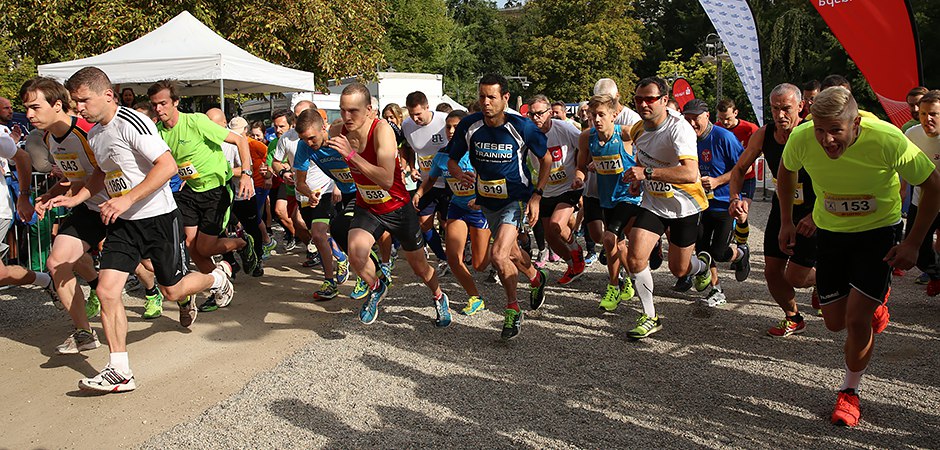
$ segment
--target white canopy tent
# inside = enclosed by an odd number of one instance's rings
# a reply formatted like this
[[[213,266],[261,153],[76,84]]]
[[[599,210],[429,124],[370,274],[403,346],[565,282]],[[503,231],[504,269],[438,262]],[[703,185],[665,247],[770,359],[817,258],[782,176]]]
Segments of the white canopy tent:
[[[142,93],[154,82],[164,79],[174,79],[180,81],[181,95],[219,95],[239,93],[255,93],[315,91],[314,77],[312,73],[280,66],[266,61],[253,55],[218,35],[188,12],[184,11],[160,27],[136,40],[100,55],[76,60],[42,65],[38,67],[39,74],[64,81],[82,67],[94,66],[103,70],[115,85],[134,88],[135,92]]]

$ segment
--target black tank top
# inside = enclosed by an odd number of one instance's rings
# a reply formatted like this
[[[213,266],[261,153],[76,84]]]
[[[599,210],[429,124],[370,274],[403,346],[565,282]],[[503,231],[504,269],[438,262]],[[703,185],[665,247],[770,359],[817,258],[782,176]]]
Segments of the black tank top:
[[[762,152],[775,180],[777,179],[777,173],[782,157],[782,155],[785,144],[778,143],[774,137],[776,127],[774,122],[770,121],[766,126],[762,148]],[[806,171],[801,168],[798,172],[798,183],[802,183],[802,190],[804,198],[803,203],[799,205],[794,204],[793,218],[801,217],[812,211],[815,200],[815,194],[813,190],[811,179]],[[778,206],[776,194],[773,198],[773,206]]]

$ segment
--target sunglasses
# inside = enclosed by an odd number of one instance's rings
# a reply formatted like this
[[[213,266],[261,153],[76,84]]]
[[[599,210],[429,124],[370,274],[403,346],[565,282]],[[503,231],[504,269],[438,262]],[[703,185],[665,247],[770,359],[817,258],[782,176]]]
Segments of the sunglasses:
[[[659,100],[666,95],[660,95],[658,96],[634,96],[634,100],[637,105],[644,103],[650,104],[655,102]]]
[[[539,111],[529,111],[527,115],[530,117],[540,117],[552,111],[548,109],[545,110]]]

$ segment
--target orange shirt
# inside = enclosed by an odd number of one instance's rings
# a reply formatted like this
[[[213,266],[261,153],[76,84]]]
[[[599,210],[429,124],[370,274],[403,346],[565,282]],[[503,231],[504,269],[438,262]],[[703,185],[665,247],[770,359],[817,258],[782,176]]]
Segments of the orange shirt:
[[[262,164],[266,163],[267,155],[267,146],[261,142],[251,138],[248,138],[249,149],[251,157],[251,166],[253,173],[252,177],[256,188],[263,187],[265,179],[260,170]]]

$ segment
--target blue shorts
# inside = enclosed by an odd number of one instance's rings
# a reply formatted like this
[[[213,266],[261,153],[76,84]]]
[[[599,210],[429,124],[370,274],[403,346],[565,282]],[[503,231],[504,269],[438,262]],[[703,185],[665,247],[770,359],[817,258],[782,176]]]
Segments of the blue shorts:
[[[469,210],[452,203],[448,206],[447,220],[460,220],[465,222],[469,227],[478,228],[476,229],[488,228],[488,223],[486,218],[480,210]]]
[[[524,218],[524,206],[522,202],[518,201],[513,201],[502,208],[498,210],[491,210],[483,206],[481,210],[487,221],[490,229],[495,234],[498,230],[502,224],[508,224],[520,229],[522,226]]]

